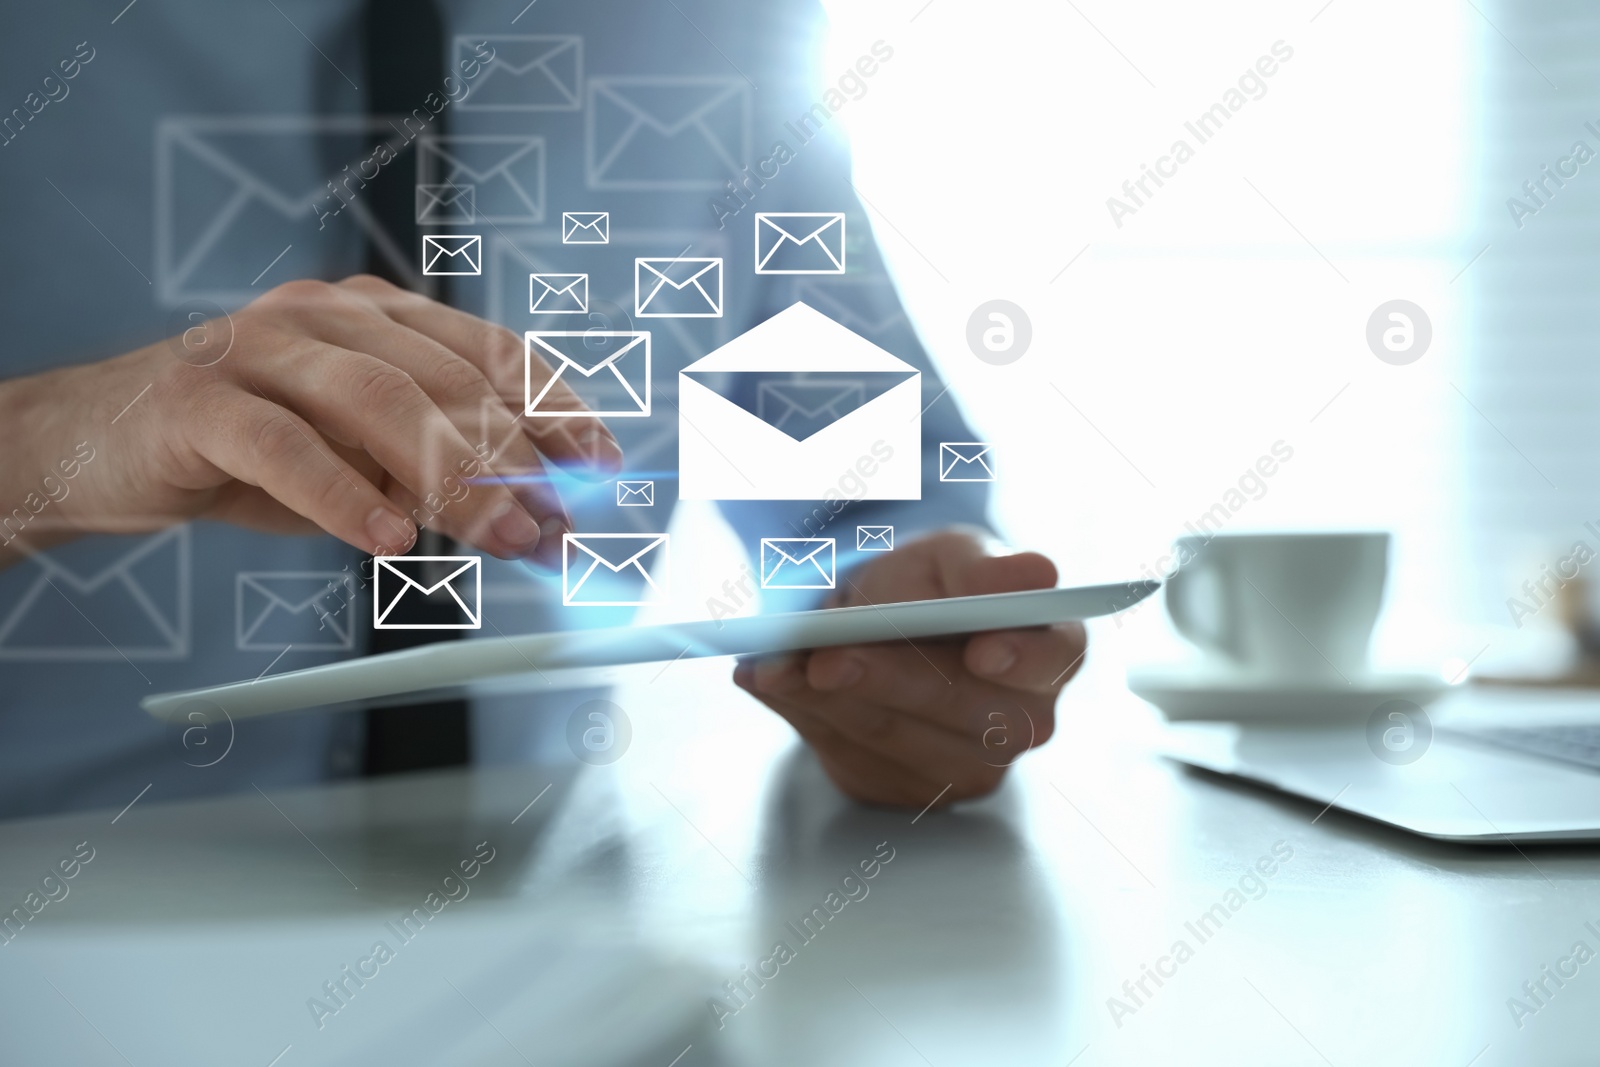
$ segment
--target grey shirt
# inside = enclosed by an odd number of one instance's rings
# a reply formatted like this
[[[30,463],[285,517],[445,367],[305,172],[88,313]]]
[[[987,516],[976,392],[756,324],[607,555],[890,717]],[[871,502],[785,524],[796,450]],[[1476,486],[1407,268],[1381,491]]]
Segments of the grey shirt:
[[[894,523],[899,540],[954,521],[983,522],[984,487],[937,482],[937,442],[971,440],[902,309],[871,242],[872,218],[855,195],[836,114],[893,72],[892,41],[847,71],[820,71],[821,7],[807,0],[766,3],[542,0],[518,15],[500,3],[444,3],[450,81],[394,131],[395,154],[371,180],[411,183],[449,177],[436,152],[469,165],[483,245],[483,275],[451,285],[453,303],[517,329],[572,329],[566,320],[530,313],[530,272],[589,272],[591,313],[579,328],[650,329],[654,345],[654,418],[614,420],[632,475],[657,481],[653,508],[616,508],[614,483],[561,483],[580,530],[664,530],[676,503],[676,371],[799,298],[922,371],[924,488],[921,502],[740,502],[721,506],[748,551],[768,536],[836,536],[847,569],[858,523]],[[415,272],[417,251],[387,241],[361,194],[366,132],[357,0],[279,0],[276,5],[222,5],[194,0],[143,0],[120,14],[81,4],[51,5],[13,24],[0,42],[0,226],[7,237],[0,278],[8,325],[0,372],[9,377],[109,357],[184,331],[196,311],[233,308],[296,276],[337,279],[363,269],[370,241]],[[363,652],[372,627],[361,557],[330,537],[272,537],[208,522],[146,535],[85,537],[0,571],[0,816],[125,804],[148,785],[151,799],[311,782],[358,772],[361,717],[312,714],[189,728],[158,725],[137,709],[140,696],[312,665]],[[840,276],[756,276],[752,241],[756,211],[846,211],[849,271]],[[486,559],[483,635],[619,622],[616,612],[562,610],[558,577]],[[634,321],[633,258],[678,255],[724,259],[723,316]],[[475,709],[475,759],[535,759],[560,748],[567,699],[481,702]],[[44,530],[74,455],[38,471],[42,495],[0,505]],[[609,211],[612,241],[603,247],[561,244],[564,211]],[[93,456],[112,455],[143,415],[137,395],[123,413],[85,431]],[[348,607],[290,612],[301,592],[332,582]],[[460,141],[435,141],[435,109]],[[470,66],[482,40],[496,59]]]

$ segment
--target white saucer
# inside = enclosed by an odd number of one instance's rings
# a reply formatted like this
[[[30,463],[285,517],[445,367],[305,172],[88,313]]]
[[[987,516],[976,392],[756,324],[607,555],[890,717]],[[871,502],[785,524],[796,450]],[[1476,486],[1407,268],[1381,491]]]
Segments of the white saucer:
[[[1321,680],[1302,682],[1279,679],[1256,679],[1199,670],[1191,666],[1130,668],[1127,681],[1131,692],[1156,706],[1168,721],[1238,721],[1366,717],[1387,700],[1405,700],[1421,706],[1433,702],[1452,688],[1437,674],[1418,672],[1370,672],[1350,678],[1349,683]]]

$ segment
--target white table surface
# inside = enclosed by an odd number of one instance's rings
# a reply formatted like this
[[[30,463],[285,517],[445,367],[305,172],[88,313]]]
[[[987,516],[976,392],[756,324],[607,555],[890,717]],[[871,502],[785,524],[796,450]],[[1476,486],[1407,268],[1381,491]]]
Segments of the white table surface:
[[[781,722],[726,682],[726,663],[681,663],[614,694],[633,722],[631,748],[611,766],[452,772],[169,805],[147,796],[130,808],[0,824],[0,902],[10,907],[83,840],[96,856],[0,953],[0,1063],[97,1065],[514,1064],[798,1064],[860,1065],[1050,1064],[1593,1064],[1600,956],[1517,1026],[1506,1002],[1581,941],[1600,951],[1600,847],[1485,849],[1434,844],[1313,805],[1177,768],[1153,753],[1154,716],[1103,669],[1070,688],[1057,738],[1022,761],[1006,788],[987,801],[929,815],[860,809],[835,794]],[[320,1029],[306,1003],[381,940],[400,946],[390,927],[486,840],[496,857]],[[895,856],[811,943],[802,944],[789,928],[885,841]],[[1187,929],[1281,841],[1294,855],[1203,944]],[[796,956],[719,1027],[708,1002],[784,939]],[[1131,1013],[1114,1020],[1107,1002],[1183,939],[1194,952]]]

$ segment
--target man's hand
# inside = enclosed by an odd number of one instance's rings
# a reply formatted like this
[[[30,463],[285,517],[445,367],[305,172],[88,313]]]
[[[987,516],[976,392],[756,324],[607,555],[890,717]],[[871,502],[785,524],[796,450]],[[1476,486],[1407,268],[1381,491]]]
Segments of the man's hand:
[[[621,448],[598,418],[521,420],[524,352],[520,338],[504,329],[373,277],[357,276],[336,284],[298,280],[275,288],[227,320],[205,324],[216,348],[232,343],[215,363],[184,351],[188,334],[107,361],[3,383],[0,404],[11,476],[27,488],[84,440],[96,450],[54,513],[77,531],[123,530],[209,517],[274,532],[310,533],[320,529],[368,553],[395,554],[411,546],[421,525],[431,526],[493,555],[559,565],[562,533],[573,526],[544,473],[543,459],[601,478],[621,468]],[[548,400],[582,411],[579,399],[560,385]],[[554,372],[537,361],[531,369],[537,387]]]
[[[733,679],[790,722],[815,751],[829,777],[847,794],[863,802],[917,808],[985,795],[998,786],[1009,763],[1028,748],[1044,743],[1054,730],[1054,706],[1060,689],[1078,668],[1087,649],[1084,627],[1076,623],[1046,628],[983,633],[959,640],[904,641],[843,647],[740,662]],[[1036,552],[989,557],[977,535],[952,529],[909,543],[843,577],[835,606],[904,601],[1049,588],[1057,581],[1054,564]]]

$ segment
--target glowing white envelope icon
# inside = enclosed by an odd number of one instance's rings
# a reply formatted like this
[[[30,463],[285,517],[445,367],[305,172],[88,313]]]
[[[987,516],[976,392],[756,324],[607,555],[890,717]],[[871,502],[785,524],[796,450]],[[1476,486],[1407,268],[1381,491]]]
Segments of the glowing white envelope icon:
[[[977,442],[941,442],[939,454],[939,481],[944,482],[991,482],[996,479],[991,444]]]
[[[755,217],[755,274],[843,274],[845,270],[845,213],[757,213]]]
[[[481,601],[481,556],[376,556],[374,560],[374,629],[430,630],[480,629],[482,624]],[[459,608],[467,621],[457,623],[401,623],[388,621],[398,606],[420,600],[434,604],[452,604]]]
[[[353,608],[355,592],[354,575],[343,571],[325,572],[297,571],[293,572],[240,572],[236,577],[236,645],[239,650],[280,652],[290,644],[297,650],[348,650],[354,648]],[[314,635],[308,628],[314,620],[316,627]]]
[[[471,224],[475,222],[475,187],[470,184],[460,185],[447,184],[443,185],[416,185],[416,222],[421,223],[450,224]]]
[[[894,527],[890,525],[858,525],[856,529],[857,535],[857,550],[865,552],[892,551],[894,546]]]
[[[477,62],[485,45],[493,58],[485,62],[458,105],[463,111],[576,111],[581,107],[582,61],[582,38],[575,35],[459,35],[454,38],[454,58],[457,65]]]
[[[54,548],[49,553],[32,551],[3,575],[8,582],[0,599],[0,660],[179,660],[189,655],[191,558],[190,529],[186,524],[138,539],[98,537]],[[9,581],[26,581],[19,594]]]
[[[835,589],[835,540],[831,538],[762,538],[760,542],[760,586],[769,589]]]
[[[665,594],[668,542],[668,534],[569,533],[563,535],[563,604],[567,606],[592,606],[605,607],[642,606]],[[659,583],[650,573],[652,566],[660,569]]]
[[[736,77],[618,76],[590,78],[586,125],[586,180],[590,189],[723,191],[724,183],[751,159],[753,101],[749,84]]]
[[[723,315],[723,260],[719,258],[636,258],[635,263],[635,314],[641,317],[715,318]]]
[[[525,415],[529,417],[644,417],[651,413],[650,333],[602,330],[529,332],[525,334]],[[561,403],[560,385],[566,385],[588,402],[588,409],[575,411]],[[532,362],[538,357],[556,370],[536,388]],[[597,390],[588,389],[591,382]]]
[[[530,274],[530,311],[534,313],[561,314],[581,314],[588,312],[588,274]]]
[[[619,480],[617,484],[617,505],[624,507],[641,507],[654,505],[655,487],[654,481],[637,481]]]
[[[824,314],[850,329],[880,344],[910,332],[910,325],[893,282],[880,274],[855,277],[814,277],[798,279],[795,283],[795,298],[813,306]]]
[[[476,214],[481,221],[493,223],[538,223],[544,220],[545,186],[545,143],[541,137],[518,135],[445,135],[419,138],[417,151],[418,181],[423,184],[474,184]]]
[[[482,264],[482,240],[480,235],[448,235],[424,235],[422,239],[423,255],[423,274],[430,276],[481,276]]]
[[[921,498],[921,377],[914,367],[804,304],[798,302],[683,369],[679,377],[679,452],[680,498],[687,500],[822,500],[839,492],[840,471],[859,471],[865,488],[854,499],[913,500]],[[766,421],[697,376],[724,380],[735,390],[746,376],[762,383],[773,376],[831,375],[843,380],[851,376],[896,376],[896,384],[824,426],[805,425],[810,432],[800,439]],[[759,394],[758,384],[747,391]]]
[[[609,212],[564,212],[562,220],[562,244],[609,244]]]

